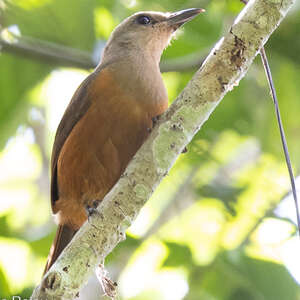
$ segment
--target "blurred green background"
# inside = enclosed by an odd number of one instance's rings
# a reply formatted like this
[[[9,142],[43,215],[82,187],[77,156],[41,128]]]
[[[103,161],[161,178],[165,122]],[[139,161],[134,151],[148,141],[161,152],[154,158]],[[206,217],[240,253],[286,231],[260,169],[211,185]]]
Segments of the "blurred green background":
[[[188,147],[188,153],[182,155],[129,230],[127,240],[119,245],[107,259],[106,264],[110,276],[119,283],[119,299],[144,300],[152,299],[173,300],[187,299],[220,300],[300,300],[300,280],[299,241],[296,235],[294,205],[289,193],[289,180],[283,157],[273,106],[261,62],[257,58],[244,80],[227,95]],[[34,286],[39,282],[56,228],[50,213],[49,196],[49,160],[55,131],[65,108],[76,88],[92,69],[94,62],[98,61],[101,49],[113,28],[126,17],[139,10],[173,11],[193,7],[204,7],[206,12],[187,24],[163,54],[162,63],[163,75],[171,103],[190,79],[200,62],[221,36],[225,33],[243,6],[238,0],[186,0],[103,0],[0,0],[0,278],[0,299],[17,295],[28,299]],[[295,173],[299,174],[300,158],[300,95],[298,91],[300,84],[300,8],[298,2],[266,45],[279,98],[281,110]],[[100,299],[102,292],[96,279],[91,279],[88,287],[81,292],[81,300]]]

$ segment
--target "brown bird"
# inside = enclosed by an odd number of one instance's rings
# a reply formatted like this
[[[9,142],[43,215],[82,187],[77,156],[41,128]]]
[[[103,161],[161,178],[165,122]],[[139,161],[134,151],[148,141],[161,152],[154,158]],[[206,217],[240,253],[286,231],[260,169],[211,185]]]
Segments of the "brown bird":
[[[162,52],[169,42],[174,32],[182,25],[204,10],[193,8],[173,13],[149,12],[139,12],[125,19],[112,33],[104,50],[100,64],[79,86],[66,110],[57,130],[51,158],[51,198],[52,210],[56,217],[58,224],[58,229],[50,252],[45,270],[47,272],[56,259],[88,217],[87,208],[92,207],[103,199],[117,181],[133,156],[147,137],[153,125],[153,118],[161,114],[167,109],[168,103],[167,93],[160,72],[159,63]]]

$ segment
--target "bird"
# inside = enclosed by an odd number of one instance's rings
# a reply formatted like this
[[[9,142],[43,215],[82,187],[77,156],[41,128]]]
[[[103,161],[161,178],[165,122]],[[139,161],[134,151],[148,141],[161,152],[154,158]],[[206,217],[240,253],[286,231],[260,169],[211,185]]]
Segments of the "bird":
[[[54,141],[51,159],[51,184],[50,193],[52,210],[58,224],[57,232],[51,247],[44,273],[48,271],[60,254],[89,216],[89,208],[96,207],[119,179],[132,158],[148,136],[153,126],[155,118],[165,112],[168,106],[168,100],[167,91],[163,82],[159,66],[161,56],[177,29],[205,10],[198,8],[191,8],[171,13],[167,13],[148,11],[138,12],[127,18],[116,27],[111,34],[103,51],[100,62],[93,72],[80,84],[73,96],[59,124]]]

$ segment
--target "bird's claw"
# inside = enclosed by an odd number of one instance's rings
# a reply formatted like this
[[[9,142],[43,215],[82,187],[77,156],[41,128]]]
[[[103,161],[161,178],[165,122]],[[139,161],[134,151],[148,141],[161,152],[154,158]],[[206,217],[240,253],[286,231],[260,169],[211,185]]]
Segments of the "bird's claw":
[[[160,118],[160,115],[158,115],[154,117],[153,116],[152,121],[153,127],[154,127]]]
[[[98,213],[97,208],[98,204],[99,206],[100,200],[96,200],[92,202],[92,205],[87,204],[85,208],[88,219],[89,222],[89,218],[93,215],[97,213]]]

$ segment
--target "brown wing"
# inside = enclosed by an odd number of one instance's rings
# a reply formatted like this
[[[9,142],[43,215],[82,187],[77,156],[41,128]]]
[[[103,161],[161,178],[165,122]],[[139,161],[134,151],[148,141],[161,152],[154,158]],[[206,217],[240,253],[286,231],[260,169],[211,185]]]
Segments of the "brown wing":
[[[81,84],[76,91],[71,100],[67,108],[59,125],[57,130],[53,147],[52,151],[51,164],[51,199],[52,211],[54,206],[55,201],[57,201],[59,197],[59,189],[57,181],[57,163],[60,152],[67,138],[74,127],[86,112],[90,106],[91,102],[87,90],[89,85],[94,79],[100,70],[98,70],[89,75]]]
[[[118,72],[115,68],[108,66],[91,79],[87,79],[75,94],[70,106],[67,110],[59,128],[54,148],[52,166],[52,212],[59,213],[58,218],[59,224],[68,224],[74,229],[78,229],[86,219],[85,207],[96,200],[101,200],[119,178],[130,160],[141,145],[149,133],[148,129],[152,126],[152,117],[162,113],[166,101],[162,101],[163,105],[158,101],[154,101],[146,92],[143,96],[138,90],[134,90],[120,84]],[[71,122],[67,119],[71,117]]]

